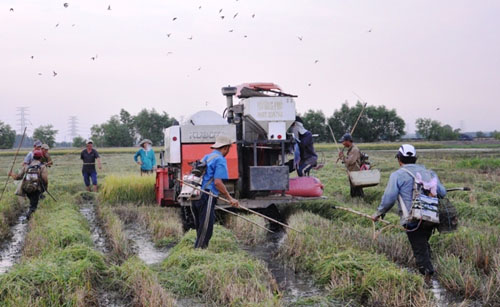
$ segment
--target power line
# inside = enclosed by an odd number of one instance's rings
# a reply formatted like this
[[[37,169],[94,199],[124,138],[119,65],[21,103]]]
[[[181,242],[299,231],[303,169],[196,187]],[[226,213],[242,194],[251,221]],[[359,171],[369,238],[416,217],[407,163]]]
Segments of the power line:
[[[29,107],[18,107],[16,108],[17,112],[16,115],[18,116],[18,120],[17,121],[19,124],[19,129],[18,133],[21,134],[27,126],[28,121],[29,122],[28,118],[29,112]]]
[[[70,116],[69,119],[69,135],[71,138],[72,139],[78,136],[78,120],[77,116]]]

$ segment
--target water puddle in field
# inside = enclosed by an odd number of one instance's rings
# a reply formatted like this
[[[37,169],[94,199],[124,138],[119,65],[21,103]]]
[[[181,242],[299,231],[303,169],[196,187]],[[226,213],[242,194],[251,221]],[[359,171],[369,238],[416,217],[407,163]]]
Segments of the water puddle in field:
[[[0,247],[0,274],[7,272],[17,261],[20,258],[26,234],[27,234],[28,226],[25,212],[19,216],[17,221],[15,225],[11,228],[12,236],[10,239],[5,241]]]
[[[91,202],[80,204],[80,213],[87,219],[90,229],[92,239],[96,249],[106,255],[109,254],[108,244],[106,235],[103,229],[101,228],[99,220],[97,216],[95,205]],[[130,304],[122,294],[117,291],[108,289],[105,287],[99,287],[97,294],[97,298],[98,306],[109,307],[121,307],[130,306]]]
[[[86,218],[90,227],[91,235],[96,249],[101,252],[105,254],[109,253],[108,245],[107,245],[105,232],[101,227],[98,220],[96,213],[95,206],[93,203],[85,203],[80,206],[80,211],[82,215]]]
[[[149,265],[159,263],[167,257],[169,252],[169,248],[157,248],[154,244],[148,231],[136,223],[129,223],[125,225],[124,232],[130,241],[131,240],[133,243],[133,250],[142,261]]]
[[[272,234],[268,234],[266,242],[255,246],[242,245],[241,248],[253,256],[263,261],[267,264],[269,270],[277,282],[280,290],[283,294],[282,303],[286,306],[293,306],[297,304],[300,299],[300,306],[345,306],[345,304],[326,299],[327,293],[315,285],[313,279],[306,274],[297,273],[283,262],[275,257],[275,254],[285,239],[285,231],[279,231]],[[322,301],[317,303],[313,298],[323,297]],[[311,303],[307,305],[306,300],[311,297]]]

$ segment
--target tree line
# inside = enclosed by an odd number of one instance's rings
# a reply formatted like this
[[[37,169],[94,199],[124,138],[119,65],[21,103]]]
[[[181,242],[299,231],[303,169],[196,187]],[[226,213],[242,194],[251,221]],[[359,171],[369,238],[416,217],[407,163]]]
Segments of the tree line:
[[[144,109],[134,116],[122,108],[119,114],[111,116],[105,123],[92,125],[91,130],[91,138],[96,146],[103,147],[127,147],[136,145],[141,139],[148,138],[157,146],[162,146],[164,142],[163,130],[177,122],[175,118],[170,116],[165,112],[160,113],[153,109],[149,110]],[[356,142],[394,141],[400,139],[404,134],[405,122],[397,113],[395,109],[388,109],[384,106],[367,106],[357,124],[353,137]],[[351,106],[346,102],[330,116],[326,117],[322,110],[310,110],[300,115],[304,123],[305,128],[317,135],[316,142],[333,142],[332,131],[337,140],[345,133],[351,131],[363,107],[362,103],[358,101],[355,105]],[[457,140],[460,135],[460,129],[455,129],[447,124],[442,124],[438,121],[427,118],[418,118],[415,123],[417,135],[423,139],[439,141],[444,140]],[[53,148],[56,143],[56,136],[58,132],[52,125],[42,125],[34,130],[32,136],[26,136],[22,146],[31,147],[35,140],[39,140]],[[21,136],[7,124],[0,121],[0,149],[8,149],[18,146]],[[64,143],[75,147],[83,147],[86,140],[80,136],[73,138],[72,144]],[[500,140],[500,132],[494,131],[491,136]]]

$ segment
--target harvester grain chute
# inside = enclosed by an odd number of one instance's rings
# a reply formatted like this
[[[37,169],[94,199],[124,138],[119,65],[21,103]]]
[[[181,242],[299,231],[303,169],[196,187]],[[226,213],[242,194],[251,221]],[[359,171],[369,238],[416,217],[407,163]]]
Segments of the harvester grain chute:
[[[226,98],[226,107],[222,116],[214,111],[201,111],[196,113],[180,125],[175,125],[165,129],[165,147],[160,156],[161,164],[157,169],[156,186],[156,200],[159,205],[168,206],[181,206],[186,215],[190,215],[186,207],[190,205],[190,199],[181,195],[181,184],[178,180],[192,171],[192,163],[212,151],[211,146],[218,135],[226,135],[235,141],[226,157],[230,178],[224,182],[228,190],[243,206],[254,209],[262,209],[275,204],[292,203],[313,197],[300,197],[289,195],[289,168],[286,164],[288,151],[293,150],[295,140],[288,131],[296,119],[295,96],[282,92],[280,87],[272,83],[248,83],[235,87],[222,87],[222,93]],[[241,100],[237,103],[233,102],[235,96]],[[222,201],[218,206],[228,206]]]

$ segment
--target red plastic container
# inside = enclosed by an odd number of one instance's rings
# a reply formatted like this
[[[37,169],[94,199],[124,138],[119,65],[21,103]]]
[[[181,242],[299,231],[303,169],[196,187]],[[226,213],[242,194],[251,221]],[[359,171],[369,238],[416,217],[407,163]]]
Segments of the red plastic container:
[[[323,186],[319,179],[315,177],[297,177],[289,179],[289,190],[285,193],[292,196],[311,197],[318,197],[322,196],[323,192]]]

